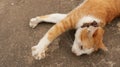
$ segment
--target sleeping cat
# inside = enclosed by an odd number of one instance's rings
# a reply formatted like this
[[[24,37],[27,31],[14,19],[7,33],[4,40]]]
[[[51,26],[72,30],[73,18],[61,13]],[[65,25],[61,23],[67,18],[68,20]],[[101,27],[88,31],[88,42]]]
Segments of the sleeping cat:
[[[45,57],[45,51],[46,51],[49,44],[60,35],[64,32],[71,29],[76,29],[75,38],[72,48],[72,52],[78,56],[79,56],[83,54],[91,54],[93,52],[99,50],[97,49],[101,49],[105,51],[109,50],[105,47],[105,46],[102,40],[103,40],[103,36],[104,32],[103,28],[107,23],[112,21],[115,17],[120,16],[120,0],[87,0],[83,0],[85,1],[76,8],[69,13],[68,14],[64,14],[56,13],[43,16],[38,16],[36,17],[31,19],[29,24],[30,26],[30,27],[34,28],[40,23],[43,21],[45,22],[49,22],[56,23],[43,37],[39,42],[37,45],[32,47],[32,55],[34,58],[39,60]]]

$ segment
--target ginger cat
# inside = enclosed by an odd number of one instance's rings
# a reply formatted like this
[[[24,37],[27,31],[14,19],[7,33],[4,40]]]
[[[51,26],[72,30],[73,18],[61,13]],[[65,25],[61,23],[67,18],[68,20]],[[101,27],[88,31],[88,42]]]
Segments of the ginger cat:
[[[102,43],[104,31],[103,28],[107,23],[112,21],[115,17],[120,16],[120,0],[83,0],[85,1],[76,8],[69,13],[67,14],[58,14],[60,13],[51,14],[43,16],[38,16],[34,18],[31,19],[29,24],[30,26],[30,27],[34,28],[40,23],[43,21],[45,22],[49,22],[56,23],[43,37],[39,42],[37,45],[32,47],[32,55],[34,58],[39,60],[45,57],[45,51],[46,51],[48,46],[53,40],[64,32],[71,29],[76,29],[75,38],[72,48],[72,52],[79,56],[83,54],[91,54],[93,52],[99,50],[97,49],[101,49],[105,51],[109,50],[105,47],[105,46],[103,42]]]

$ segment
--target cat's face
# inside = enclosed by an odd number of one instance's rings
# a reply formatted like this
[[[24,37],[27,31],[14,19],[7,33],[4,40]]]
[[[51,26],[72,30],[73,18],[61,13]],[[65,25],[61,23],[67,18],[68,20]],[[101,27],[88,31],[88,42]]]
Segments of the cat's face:
[[[90,54],[95,51],[98,51],[96,50],[101,49],[106,51],[107,49],[103,43],[102,41],[103,37],[104,31],[101,27],[95,27],[92,26],[88,27],[80,28],[76,31],[75,35],[75,38],[74,43],[72,47],[72,52],[76,54],[78,56],[84,54]]]

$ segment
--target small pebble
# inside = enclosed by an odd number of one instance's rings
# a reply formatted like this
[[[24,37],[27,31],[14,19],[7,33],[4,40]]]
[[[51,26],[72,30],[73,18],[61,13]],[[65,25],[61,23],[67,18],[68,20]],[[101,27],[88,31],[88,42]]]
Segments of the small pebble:
[[[118,22],[117,27],[118,25],[118,29],[120,32],[120,22]]]
[[[118,22],[117,26],[120,28],[120,22]]]
[[[12,7],[14,4],[15,3],[11,3]]]

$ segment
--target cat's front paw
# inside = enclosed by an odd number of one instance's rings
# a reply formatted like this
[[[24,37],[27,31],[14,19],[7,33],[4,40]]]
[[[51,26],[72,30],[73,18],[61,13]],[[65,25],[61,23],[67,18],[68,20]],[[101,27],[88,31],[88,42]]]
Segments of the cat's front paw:
[[[33,46],[32,49],[32,55],[35,59],[40,60],[44,58],[45,58],[45,53],[46,49],[45,48],[41,48],[37,46]]]
[[[40,18],[39,17],[35,17],[35,18],[30,19],[29,25],[31,28],[35,28],[39,23],[40,22]]]

